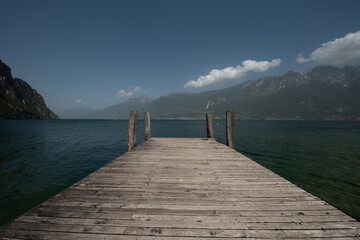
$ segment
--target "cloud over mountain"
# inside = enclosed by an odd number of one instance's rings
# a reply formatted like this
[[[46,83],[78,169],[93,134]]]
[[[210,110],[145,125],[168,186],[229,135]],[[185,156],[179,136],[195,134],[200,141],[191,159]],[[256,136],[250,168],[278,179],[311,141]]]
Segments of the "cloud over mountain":
[[[81,99],[77,99],[74,103],[76,105],[83,105],[87,104],[87,101]]]
[[[129,97],[136,93],[137,92],[138,92],[142,89],[139,87],[135,87],[129,90],[126,90],[122,89],[119,91],[117,95],[120,97]]]
[[[296,60],[298,63],[303,63],[311,61],[311,59],[309,58],[307,59],[303,57],[301,53],[300,52]]]
[[[212,84],[218,83],[227,80],[238,79],[246,75],[248,71],[261,72],[266,72],[269,68],[276,67],[280,65],[281,61],[280,59],[273,59],[271,62],[267,61],[262,61],[246,60],[242,62],[242,64],[235,67],[228,67],[220,70],[216,69],[211,70],[209,74],[204,76],[200,76],[197,80],[191,80],[186,83],[184,87],[185,88],[189,87],[193,87],[197,88],[206,86]]]
[[[349,33],[343,37],[321,44],[323,45],[311,53],[310,58],[304,58],[300,53],[296,60],[299,63],[303,63],[311,61],[314,61],[321,64],[339,65],[346,64],[352,64],[360,62],[360,31],[353,33]]]

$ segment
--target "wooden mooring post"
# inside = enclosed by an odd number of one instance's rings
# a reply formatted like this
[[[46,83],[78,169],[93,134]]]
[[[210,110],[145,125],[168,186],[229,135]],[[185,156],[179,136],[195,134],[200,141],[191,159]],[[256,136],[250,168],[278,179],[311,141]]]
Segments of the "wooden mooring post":
[[[227,110],[226,113],[226,132],[227,146],[229,146],[231,148],[235,148],[234,141],[234,110]]]
[[[145,141],[150,139],[151,135],[150,120],[150,113],[148,112],[144,112],[144,121],[145,137]]]
[[[135,147],[136,141],[136,134],[137,126],[138,112],[133,110],[131,112],[130,110],[129,121],[128,131],[127,142],[127,150],[129,151]]]
[[[207,138],[213,138],[213,134],[212,119],[212,114],[210,113],[206,113],[206,118],[207,134]]]

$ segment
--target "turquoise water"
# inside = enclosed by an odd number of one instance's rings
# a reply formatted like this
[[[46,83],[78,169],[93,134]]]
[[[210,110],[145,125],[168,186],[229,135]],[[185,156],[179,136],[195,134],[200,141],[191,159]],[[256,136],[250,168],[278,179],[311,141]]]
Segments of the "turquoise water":
[[[0,120],[0,227],[8,222],[81,179],[117,157],[126,151],[126,144],[128,121],[96,120]],[[360,216],[360,122],[312,121],[235,121],[235,144],[237,150],[287,179],[317,196],[329,202],[359,220]],[[151,121],[152,137],[206,137],[205,121],[159,121]],[[221,142],[225,143],[225,121],[214,121],[214,137]],[[138,126],[137,143],[141,143],[144,138],[143,122],[139,121]]]

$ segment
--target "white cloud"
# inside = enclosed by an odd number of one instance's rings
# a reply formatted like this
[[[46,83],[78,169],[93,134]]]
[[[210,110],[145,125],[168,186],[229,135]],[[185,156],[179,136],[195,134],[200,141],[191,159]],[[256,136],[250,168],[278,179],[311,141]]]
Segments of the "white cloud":
[[[342,38],[338,38],[333,41],[331,41],[321,44],[323,45],[311,53],[309,60],[304,58],[300,54],[297,59],[297,62],[302,63],[312,60],[321,64],[341,65],[344,64],[351,64],[360,62],[360,31],[353,33],[349,33]]]
[[[203,87],[212,84],[221,82],[227,80],[238,79],[246,75],[246,73],[250,71],[261,72],[265,72],[270,68],[275,67],[280,65],[281,61],[280,59],[273,59],[271,62],[267,61],[262,61],[246,60],[242,62],[242,64],[235,67],[229,67],[219,70],[217,69],[211,70],[209,74],[205,76],[201,76],[196,80],[190,80],[185,84],[184,88],[191,87],[196,87],[194,88]]]
[[[300,53],[297,58],[296,61],[299,63],[303,63],[311,61],[311,59],[309,58],[307,59],[303,57],[301,53]]]
[[[80,105],[87,104],[87,102],[81,99],[79,99],[75,101],[74,104],[76,105]]]
[[[142,89],[139,87],[135,87],[129,90],[126,90],[122,89],[119,91],[117,95],[120,97],[129,97],[136,93],[137,92],[138,92]]]

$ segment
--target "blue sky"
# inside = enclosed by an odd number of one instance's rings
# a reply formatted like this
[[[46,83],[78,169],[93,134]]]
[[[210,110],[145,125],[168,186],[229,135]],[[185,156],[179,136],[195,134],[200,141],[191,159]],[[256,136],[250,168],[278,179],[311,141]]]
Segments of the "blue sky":
[[[290,70],[306,71],[317,65],[360,65],[360,1],[343,0],[335,1],[295,1],[232,1],[228,0],[218,1],[200,0],[184,1],[124,1],[54,0],[48,1],[0,0],[1,11],[0,18],[0,59],[12,68],[12,76],[24,79],[44,97],[48,106],[56,112],[75,106],[86,105],[96,109],[106,107],[136,96],[145,95],[156,98],[174,92],[197,92],[228,87],[249,79],[257,79],[264,76],[283,74]]]

